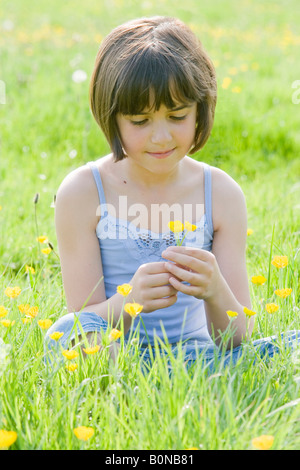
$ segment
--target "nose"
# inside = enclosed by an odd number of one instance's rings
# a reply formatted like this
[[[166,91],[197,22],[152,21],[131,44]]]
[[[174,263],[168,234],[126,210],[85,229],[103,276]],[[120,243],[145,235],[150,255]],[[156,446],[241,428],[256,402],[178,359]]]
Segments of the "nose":
[[[172,136],[167,122],[163,121],[160,120],[159,122],[155,123],[153,123],[153,128],[151,138],[152,143],[155,144],[163,145],[168,143],[172,140]]]

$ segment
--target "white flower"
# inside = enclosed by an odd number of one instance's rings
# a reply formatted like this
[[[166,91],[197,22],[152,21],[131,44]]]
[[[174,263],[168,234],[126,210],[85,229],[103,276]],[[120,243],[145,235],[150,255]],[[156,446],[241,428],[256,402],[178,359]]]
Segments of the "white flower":
[[[84,82],[87,78],[87,75],[85,71],[79,69],[75,71],[74,71],[72,75],[72,80],[76,83],[80,83]]]

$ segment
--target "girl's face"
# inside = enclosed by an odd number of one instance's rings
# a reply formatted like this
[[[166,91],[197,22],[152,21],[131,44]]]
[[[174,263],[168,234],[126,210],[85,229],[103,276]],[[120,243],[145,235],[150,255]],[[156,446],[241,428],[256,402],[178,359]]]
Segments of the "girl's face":
[[[162,104],[158,111],[148,110],[144,110],[141,114],[135,115],[124,115],[119,113],[117,116],[117,122],[124,150],[128,157],[133,160],[138,164],[151,171],[164,171],[164,169],[170,169],[176,164],[188,153],[194,142],[196,124],[197,104],[183,104],[179,103],[175,108],[169,109]]]

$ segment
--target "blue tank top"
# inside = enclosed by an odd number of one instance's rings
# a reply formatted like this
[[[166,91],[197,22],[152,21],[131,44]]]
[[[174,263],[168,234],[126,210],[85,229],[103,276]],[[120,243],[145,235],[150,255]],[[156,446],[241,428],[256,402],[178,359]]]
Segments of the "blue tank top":
[[[167,261],[160,255],[169,245],[176,245],[176,240],[173,232],[158,233],[139,228],[129,221],[114,217],[107,209],[107,205],[100,174],[94,162],[88,162],[87,164],[91,168],[99,194],[100,206],[100,219],[96,228],[96,232],[99,242],[102,264],[106,297],[109,298],[117,292],[117,286],[130,281],[140,265],[145,263],[159,261]],[[178,292],[176,303],[169,307],[148,313],[141,312],[134,321],[133,329],[139,328],[140,341],[146,345],[149,341],[153,346],[155,334],[164,342],[166,337],[170,343],[176,343],[181,340],[195,339],[201,342],[211,342],[207,327],[203,300]],[[197,228],[194,232],[188,232],[182,245],[196,247],[211,251],[213,238],[211,183],[211,169],[206,163],[204,167],[205,201],[205,214],[196,222]],[[128,339],[129,331],[125,338]]]

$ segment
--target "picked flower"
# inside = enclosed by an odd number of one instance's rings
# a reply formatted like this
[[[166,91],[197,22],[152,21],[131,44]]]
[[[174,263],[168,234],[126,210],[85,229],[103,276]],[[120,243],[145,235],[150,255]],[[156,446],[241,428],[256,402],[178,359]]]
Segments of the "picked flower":
[[[49,335],[49,336],[52,340],[57,341],[65,334],[62,332],[56,331]]]
[[[274,256],[271,262],[272,265],[279,269],[282,268],[286,267],[288,264],[288,257],[286,256],[282,256],[276,255],[278,256]]]
[[[4,306],[0,306],[0,318],[4,318],[8,313],[8,311]]]
[[[73,350],[64,350],[62,353],[65,358],[69,360],[72,360],[78,357],[79,355],[79,353],[77,351]]]
[[[185,227],[181,221],[177,220],[175,221],[170,221],[168,224],[168,226],[171,231],[175,233],[178,233],[183,231]]]
[[[19,296],[21,292],[21,288],[17,286],[13,287],[7,287],[4,292],[6,293],[4,294],[10,298],[15,298]]]
[[[87,354],[94,354],[98,352],[100,348],[100,346],[98,345],[93,346],[95,347],[91,347],[83,348],[83,351]]]
[[[185,221],[185,223],[184,228],[189,231],[195,231],[197,228],[197,226],[187,221]]]
[[[127,303],[124,305],[124,309],[132,318],[136,318],[137,315],[142,311],[143,307],[143,306],[137,303],[133,302],[134,303]]]
[[[268,280],[262,275],[255,275],[257,276],[252,276],[251,281],[254,284],[258,285],[262,285]]]
[[[257,312],[255,312],[251,310],[246,307],[243,307],[243,310],[246,316],[251,317],[257,314],[255,313]]]
[[[16,441],[17,437],[17,433],[14,431],[12,431],[0,430],[0,449],[4,449],[8,448]]]
[[[47,319],[43,319],[45,320],[40,320],[38,321],[38,325],[39,325],[41,329],[45,330],[49,329],[53,322],[51,321],[53,320]]]
[[[273,292],[278,296],[282,298],[286,298],[287,297],[292,293],[292,289],[290,288],[285,288],[281,289],[278,289]]]
[[[272,446],[274,441],[274,437],[271,435],[262,435],[253,439],[252,438],[252,443],[255,448],[259,450],[269,450]]]
[[[83,426],[79,426],[79,427],[73,429],[73,431],[76,437],[80,440],[86,441],[91,438],[94,434],[94,429],[90,427]]]
[[[267,312],[271,314],[276,312],[277,310],[278,312],[279,306],[277,304],[273,303],[267,303],[265,307]]]
[[[122,332],[119,330],[115,328],[113,328],[110,333],[109,336],[109,341],[115,341],[121,337],[122,336]]]
[[[229,317],[232,318],[236,317],[238,316],[238,312],[230,310],[227,310],[226,312]]]
[[[124,284],[117,286],[117,292],[123,296],[125,297],[131,292],[132,288],[131,284],[125,283]]]

